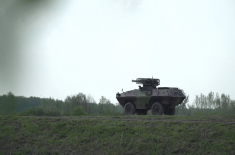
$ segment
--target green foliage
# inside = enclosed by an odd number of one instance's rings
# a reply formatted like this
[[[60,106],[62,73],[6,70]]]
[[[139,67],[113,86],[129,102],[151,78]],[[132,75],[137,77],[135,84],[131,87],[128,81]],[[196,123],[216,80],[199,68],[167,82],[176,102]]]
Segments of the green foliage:
[[[113,106],[110,101],[110,100],[107,99],[103,96],[101,96],[99,103],[99,114],[108,115],[114,114],[113,113],[114,109],[113,111]]]
[[[71,112],[74,108],[78,106],[82,106],[85,111],[89,113],[90,111],[88,104],[90,103],[94,103],[94,99],[90,96],[86,96],[86,95],[82,93],[78,93],[80,94],[69,96],[67,96],[64,102],[63,107],[63,111],[66,113],[71,113]]]
[[[100,101],[97,105],[95,102],[92,96],[83,94],[84,93],[79,93],[79,94],[71,96],[66,97],[65,102],[64,100],[62,114],[68,116],[71,112],[76,106],[81,106],[88,115],[114,115],[118,114],[123,113],[123,109],[118,103],[116,106],[110,102],[111,101],[107,99],[103,96],[102,95]]]
[[[196,95],[196,96],[193,103],[191,104],[188,103],[188,95],[181,105],[178,105],[176,108],[176,114],[179,115],[235,115],[235,101],[230,99],[230,96],[228,95],[223,94],[219,95],[218,93],[211,92],[207,94],[209,95],[202,95],[204,94]]]
[[[13,93],[9,92],[7,95],[3,95],[0,99],[0,115],[8,115],[16,112],[17,107],[17,103],[15,97]]]
[[[43,109],[44,113],[44,115],[49,116],[60,116],[61,114],[62,109],[63,101],[59,100],[56,100],[52,98],[46,98],[48,99],[43,99],[40,105],[38,106]]]
[[[17,112],[20,112],[26,109],[32,108],[39,107],[39,106],[43,99],[42,99],[38,97],[32,97],[32,96],[28,98],[23,96],[15,96],[17,103]]]
[[[31,108],[27,109],[19,113],[20,116],[43,116],[44,114],[43,109],[39,108]]]
[[[28,109],[27,109],[19,113],[18,115],[23,116],[59,116],[61,115],[59,111],[56,109],[51,109],[35,108],[30,108]]]
[[[8,103],[16,103],[17,107],[17,111],[19,115],[30,116],[30,115],[39,116],[58,116],[62,115],[66,116],[70,116],[72,110],[78,106],[81,106],[88,115],[119,115],[123,113],[123,108],[118,104],[114,105],[107,99],[103,96],[101,98],[99,103],[97,104],[91,95],[86,95],[82,93],[80,93],[76,95],[67,96],[65,100],[66,101],[63,101],[51,98],[45,98],[29,97],[29,98],[21,96],[15,96],[11,93],[7,95],[0,96],[0,114],[5,115],[13,115],[17,114],[15,109],[10,107],[11,104]],[[10,99],[13,95],[14,99]],[[9,109],[13,111],[9,112]],[[7,110],[7,105],[8,107],[8,113]],[[12,100],[14,101],[16,102],[12,102]]]
[[[78,106],[74,108],[70,114],[72,116],[78,116],[82,115],[86,115],[88,114],[84,111],[83,107],[79,106]]]
[[[199,95],[201,96],[196,95],[194,102],[194,104],[196,108],[205,109],[229,109],[233,106],[235,106],[231,104],[234,104],[230,102],[232,102],[229,95],[221,94],[221,96],[217,93],[215,94],[214,92],[210,92],[207,96],[202,94]]]

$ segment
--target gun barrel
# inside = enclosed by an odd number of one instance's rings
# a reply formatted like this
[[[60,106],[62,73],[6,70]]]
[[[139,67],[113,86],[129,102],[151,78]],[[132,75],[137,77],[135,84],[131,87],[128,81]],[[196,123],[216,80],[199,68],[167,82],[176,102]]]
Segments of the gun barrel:
[[[144,83],[144,81],[142,80],[132,80],[132,82],[140,83]]]
[[[155,79],[145,78],[137,78],[136,80],[132,80],[132,82],[136,82],[137,84],[150,85],[156,85],[156,86],[160,84],[160,83],[159,79]]]
[[[132,80],[132,82],[136,82],[138,84],[142,84],[146,83],[146,81],[142,79],[135,79],[137,80]]]

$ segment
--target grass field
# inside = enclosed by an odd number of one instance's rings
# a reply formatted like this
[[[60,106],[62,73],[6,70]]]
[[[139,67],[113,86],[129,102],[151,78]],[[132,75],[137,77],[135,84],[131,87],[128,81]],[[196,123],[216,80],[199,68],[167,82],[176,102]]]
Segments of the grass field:
[[[97,116],[67,117],[60,117],[6,116],[0,116],[0,154],[60,154],[147,154],[220,154],[235,154],[235,116],[117,116],[113,117]]]

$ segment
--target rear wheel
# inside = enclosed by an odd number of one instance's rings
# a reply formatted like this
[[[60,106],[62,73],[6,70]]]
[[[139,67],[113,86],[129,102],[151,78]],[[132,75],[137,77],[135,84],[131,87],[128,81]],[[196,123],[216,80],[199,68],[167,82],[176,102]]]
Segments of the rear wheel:
[[[175,113],[175,108],[171,109],[169,108],[165,110],[164,114],[167,115],[174,115]]]
[[[153,104],[151,108],[151,111],[152,115],[162,115],[164,112],[164,108],[161,103],[157,102],[153,103]]]
[[[148,111],[149,110],[143,109],[137,109],[136,111],[137,115],[146,115]]]
[[[134,115],[136,111],[136,109],[133,103],[129,102],[127,102],[124,107],[124,111],[125,115]]]

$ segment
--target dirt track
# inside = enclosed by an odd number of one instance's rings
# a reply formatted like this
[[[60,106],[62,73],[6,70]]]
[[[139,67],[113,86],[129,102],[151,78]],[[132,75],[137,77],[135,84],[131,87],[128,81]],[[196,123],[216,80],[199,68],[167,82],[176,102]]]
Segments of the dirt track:
[[[81,116],[77,117],[73,116],[57,116],[59,117],[53,116],[21,116],[24,117],[31,117],[44,118],[48,118],[64,120],[80,119],[97,120],[111,120],[130,121],[146,121],[165,122],[181,122],[200,123],[210,123],[229,124],[235,124],[235,119],[231,118],[222,117],[218,116],[201,117],[189,116],[185,116],[170,118],[172,116],[160,116],[159,118],[155,118],[159,116],[156,116],[154,119],[154,116],[147,117],[145,116],[124,116],[118,117],[120,116],[115,117],[109,116],[108,117],[104,116]]]

